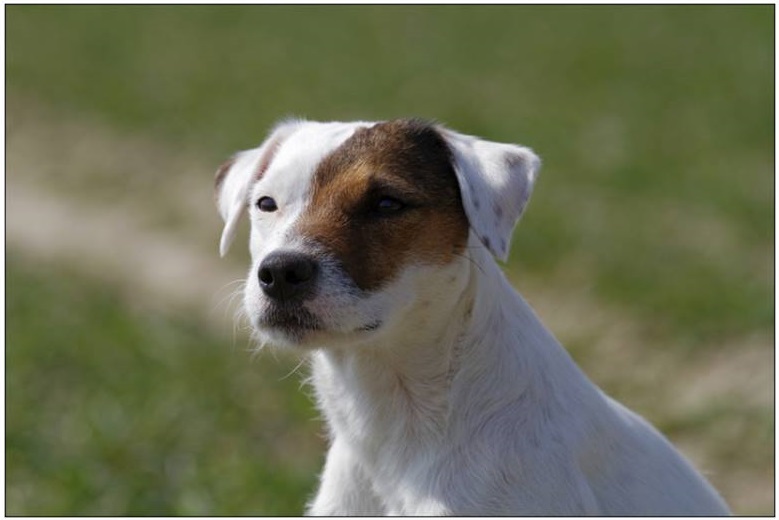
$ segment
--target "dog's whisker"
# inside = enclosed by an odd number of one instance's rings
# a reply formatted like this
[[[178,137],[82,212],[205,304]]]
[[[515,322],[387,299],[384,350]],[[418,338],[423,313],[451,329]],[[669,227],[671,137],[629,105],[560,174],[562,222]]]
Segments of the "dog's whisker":
[[[287,374],[281,378],[280,377],[279,381],[283,381],[287,379],[291,376],[298,371],[298,369],[306,363],[306,359],[304,356],[291,371]]]
[[[247,341],[247,345],[246,350],[249,352],[251,361],[255,361],[259,357],[260,353],[269,350],[275,358],[275,352],[273,349],[265,349],[266,343],[262,338],[257,331],[253,330],[249,337]]]
[[[214,304],[210,310],[211,313],[215,312],[218,308],[222,306],[227,302],[224,308],[229,308],[235,298],[243,293],[246,281],[245,279],[238,279],[224,285],[217,293],[225,290],[229,287],[236,284],[241,284],[237,287],[230,290],[230,292],[221,298]]]
[[[244,278],[241,278],[230,281],[223,285],[222,289],[230,287],[232,285],[245,283],[246,280]]]
[[[224,291],[229,290],[230,295],[235,290],[232,286],[239,285],[239,289],[245,285],[246,279],[240,278],[232,281],[228,282],[222,286],[216,291],[216,295]]]
[[[233,325],[232,329],[233,337],[233,344],[236,344],[237,334],[240,331],[250,331],[251,327],[248,316],[243,306],[240,306],[235,310],[233,318]]]

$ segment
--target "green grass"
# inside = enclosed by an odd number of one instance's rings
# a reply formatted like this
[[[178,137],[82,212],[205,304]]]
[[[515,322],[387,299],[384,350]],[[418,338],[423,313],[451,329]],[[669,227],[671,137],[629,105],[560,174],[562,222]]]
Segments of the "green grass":
[[[163,316],[128,305],[117,289],[97,285],[74,272],[52,270],[10,257],[7,267],[6,404],[6,514],[15,515],[55,516],[60,515],[182,515],[301,514],[304,501],[313,490],[324,447],[310,402],[298,389],[299,377],[283,378],[293,365],[261,356],[251,364],[247,352],[237,345],[232,348],[188,316]]]

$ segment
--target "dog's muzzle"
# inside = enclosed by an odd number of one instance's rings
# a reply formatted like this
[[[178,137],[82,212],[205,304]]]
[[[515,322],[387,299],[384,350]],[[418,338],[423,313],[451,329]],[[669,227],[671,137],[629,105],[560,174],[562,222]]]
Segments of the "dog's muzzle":
[[[256,325],[262,329],[274,330],[298,341],[309,332],[322,329],[322,325],[318,317],[305,308],[304,303],[315,297],[320,270],[317,260],[311,256],[297,251],[279,250],[271,253],[261,261],[257,274],[259,286],[268,303],[263,312],[258,316]]]

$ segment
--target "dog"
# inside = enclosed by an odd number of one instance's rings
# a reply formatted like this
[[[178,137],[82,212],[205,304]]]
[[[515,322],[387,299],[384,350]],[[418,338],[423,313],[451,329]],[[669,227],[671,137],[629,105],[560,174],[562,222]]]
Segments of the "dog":
[[[236,154],[216,171],[216,204],[225,223],[219,250],[223,257],[234,238],[243,213],[251,220],[250,248],[252,261],[244,291],[244,306],[259,344],[306,351],[312,362],[312,380],[318,404],[328,424],[330,444],[318,492],[306,509],[310,515],[728,515],[728,507],[714,489],[662,435],[643,419],[604,394],[583,373],[503,275],[495,259],[507,260],[512,231],[526,207],[541,164],[531,148],[468,136],[424,120],[400,119],[380,122],[341,122],[281,121],[259,147]]]

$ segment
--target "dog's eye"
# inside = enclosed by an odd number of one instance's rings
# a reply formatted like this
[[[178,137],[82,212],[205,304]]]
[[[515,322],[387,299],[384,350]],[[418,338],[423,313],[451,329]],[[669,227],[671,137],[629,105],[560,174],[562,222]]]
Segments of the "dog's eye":
[[[267,212],[275,212],[278,208],[275,200],[270,197],[265,196],[260,198],[257,202],[257,206],[260,211]]]
[[[387,215],[391,214],[396,213],[405,208],[406,206],[403,202],[397,199],[388,196],[384,196],[379,199],[376,203],[374,209],[375,212],[382,215]]]

